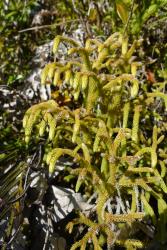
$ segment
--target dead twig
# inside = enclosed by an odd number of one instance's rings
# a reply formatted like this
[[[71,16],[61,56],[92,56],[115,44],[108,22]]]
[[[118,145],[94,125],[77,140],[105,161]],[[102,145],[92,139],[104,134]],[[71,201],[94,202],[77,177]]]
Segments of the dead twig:
[[[18,32],[21,33],[31,31],[42,29],[55,27],[60,26],[65,23],[76,22],[80,21],[80,19],[73,19],[71,20],[66,20],[65,22],[61,22],[48,25],[37,26],[21,30]]]

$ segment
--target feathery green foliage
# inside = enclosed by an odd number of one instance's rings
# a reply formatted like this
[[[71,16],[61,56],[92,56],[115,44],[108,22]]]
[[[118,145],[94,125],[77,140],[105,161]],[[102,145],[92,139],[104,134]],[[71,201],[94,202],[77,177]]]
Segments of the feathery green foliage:
[[[68,155],[74,163],[74,167],[70,170],[70,174],[76,176],[76,192],[82,187],[88,197],[95,193],[97,194],[96,206],[92,217],[80,212],[77,218],[66,226],[70,233],[76,224],[84,224],[88,229],[87,233],[77,242],[72,245],[71,250],[79,248],[84,250],[88,244],[92,244],[95,249],[102,249],[105,244],[109,248],[117,244],[129,249],[143,248],[147,243],[133,236],[133,223],[149,216],[154,224],[158,226],[160,242],[165,242],[165,226],[167,222],[167,217],[165,213],[167,206],[164,196],[167,192],[165,167],[166,155],[166,140],[163,135],[166,130],[166,125],[163,114],[159,114],[162,126],[158,125],[156,105],[157,101],[162,100],[164,113],[167,107],[166,95],[161,87],[164,83],[158,83],[147,92],[147,82],[142,83],[139,78],[138,69],[143,63],[136,60],[133,55],[141,44],[141,40],[136,40],[132,44],[128,41],[128,37],[119,33],[114,33],[103,42],[96,39],[86,39],[85,48],[70,38],[59,36],[55,38],[53,46],[53,54],[59,53],[59,47],[61,43],[68,44],[68,55],[60,62],[55,61],[46,65],[42,72],[41,83],[53,85],[59,95],[66,96],[72,104],[71,106],[59,105],[56,99],[34,105],[26,112],[23,122],[25,133],[25,139],[27,144],[33,137],[39,139],[45,136],[52,149],[43,157],[49,167],[49,174],[54,174],[57,160],[62,156]],[[132,237],[124,237],[123,232],[128,224]],[[150,199],[154,199],[157,205],[158,216],[150,203]],[[119,211],[115,211],[112,207],[111,201],[119,207]],[[85,190],[88,185],[90,189],[89,193]],[[154,120],[150,124],[150,119]]]

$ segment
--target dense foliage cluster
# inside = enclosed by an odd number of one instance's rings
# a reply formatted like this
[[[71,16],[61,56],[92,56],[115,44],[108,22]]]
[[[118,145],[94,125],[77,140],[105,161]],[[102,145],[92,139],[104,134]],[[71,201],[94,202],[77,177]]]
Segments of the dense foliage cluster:
[[[73,46],[68,51],[68,56],[64,62],[54,62],[46,65],[42,72],[41,84],[49,83],[56,87],[57,92],[74,103],[73,107],[59,106],[55,99],[32,106],[26,113],[23,122],[27,142],[29,142],[34,130],[38,140],[48,132],[48,142],[51,148],[44,158],[49,166],[50,175],[54,172],[57,160],[63,155],[69,155],[77,163],[70,171],[71,175],[77,176],[76,188],[77,193],[83,184],[89,186],[90,192],[85,191],[88,197],[97,192],[96,210],[97,222],[93,221],[80,214],[79,218],[67,225],[70,232],[75,224],[83,223],[90,228],[82,239],[73,245],[71,249],[75,249],[80,246],[86,250],[87,241],[91,238],[95,249],[100,249],[105,242],[110,248],[114,243],[124,245],[127,249],[131,247],[142,248],[146,243],[132,238],[127,239],[121,234],[121,230],[125,231],[126,224],[132,225],[134,220],[139,220],[148,215],[152,217],[153,222],[156,226],[159,219],[159,237],[164,243],[167,219],[165,215],[167,205],[163,197],[167,191],[167,187],[164,181],[166,141],[164,137],[166,126],[164,115],[167,109],[167,98],[164,92],[164,82],[158,83],[148,91],[146,82],[141,83],[137,69],[142,66],[142,62],[133,60],[133,55],[140,45],[140,41],[134,41],[132,45],[129,45],[127,36],[122,36],[118,33],[114,33],[106,41],[102,42],[96,39],[88,39],[84,48],[70,38],[57,36],[54,41],[52,53],[56,53],[61,42],[69,43]],[[156,218],[154,209],[149,203],[152,197],[157,201],[158,218]],[[117,202],[121,198],[120,211],[112,211],[112,204]],[[163,114],[158,112],[157,106],[160,101]],[[100,237],[104,237],[104,243],[100,244]],[[121,224],[121,229],[119,236],[117,232]]]

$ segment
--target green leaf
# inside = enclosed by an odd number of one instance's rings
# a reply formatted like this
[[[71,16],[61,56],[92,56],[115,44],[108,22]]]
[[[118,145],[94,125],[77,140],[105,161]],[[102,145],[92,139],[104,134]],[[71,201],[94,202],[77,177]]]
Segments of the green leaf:
[[[146,195],[141,195],[141,200],[144,206],[144,210],[146,213],[147,214],[151,217],[154,225],[156,225],[156,217],[153,209],[147,200],[145,196]]]
[[[6,15],[6,18],[10,18],[18,13],[16,12],[18,11],[14,11],[10,12],[10,13]]]
[[[65,181],[69,182],[74,178],[76,177],[73,175],[67,175],[69,176],[65,176],[64,179]]]
[[[127,5],[122,1],[118,1],[120,2],[116,3],[116,6],[117,12],[120,18],[124,24],[126,24],[128,19],[129,13],[129,11]]]
[[[78,178],[75,189],[76,192],[78,192],[80,188],[83,181],[79,178]]]
[[[166,242],[166,235],[167,231],[166,228],[167,224],[166,226],[167,222],[167,205],[165,201],[161,198],[159,199],[158,200],[158,205],[159,221],[159,226],[158,235],[160,239],[161,242],[164,243]]]

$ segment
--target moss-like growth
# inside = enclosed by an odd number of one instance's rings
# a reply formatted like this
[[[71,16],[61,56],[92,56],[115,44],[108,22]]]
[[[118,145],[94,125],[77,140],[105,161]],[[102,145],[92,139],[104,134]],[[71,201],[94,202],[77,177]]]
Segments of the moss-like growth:
[[[165,183],[165,170],[166,148],[163,134],[166,129],[166,123],[162,121],[160,128],[150,109],[154,110],[154,102],[159,98],[164,100],[164,113],[166,109],[166,95],[158,89],[158,85],[153,86],[149,94],[142,85],[148,82],[141,83],[137,76],[137,69],[143,62],[134,61],[133,53],[140,47],[140,41],[136,41],[131,45],[126,38],[116,32],[103,42],[95,39],[87,40],[84,48],[75,41],[66,37],[55,37],[52,53],[57,53],[61,41],[75,47],[69,48],[67,57],[60,63],[55,62],[47,64],[42,72],[41,84],[53,84],[61,95],[67,94],[73,104],[72,108],[65,106],[59,106],[56,99],[34,105],[26,112],[23,123],[27,143],[34,136],[40,137],[48,134],[48,139],[52,144],[52,150],[44,157],[49,167],[49,173],[54,174],[57,160],[63,155],[68,155],[77,163],[70,173],[76,176],[76,191],[80,190],[81,185],[91,187],[90,192],[86,194],[88,197],[97,192],[97,203],[92,220],[80,212],[79,217],[67,225],[67,229],[71,232],[75,224],[83,224],[89,228],[83,238],[72,246],[71,250],[79,248],[84,250],[88,244],[92,244],[96,250],[102,249],[105,243],[109,248],[115,244],[123,246],[127,249],[143,248],[146,243],[136,238],[130,230],[132,237],[126,237],[122,234],[127,225],[132,228],[135,221],[140,222],[145,216],[149,216],[155,225],[159,224],[159,238],[163,243],[165,239],[165,227],[167,220],[165,213],[167,206],[163,196],[167,193],[167,187]],[[157,201],[158,215],[155,215],[154,209],[149,202],[152,196]],[[147,122],[153,116],[153,123]],[[112,208],[115,203],[116,209]]]

